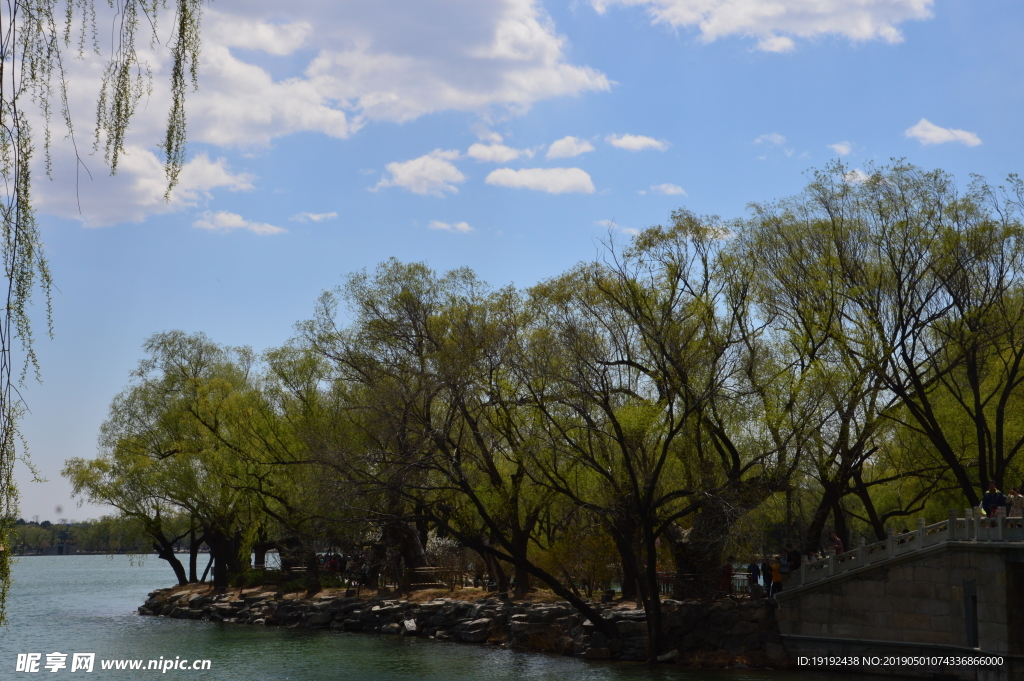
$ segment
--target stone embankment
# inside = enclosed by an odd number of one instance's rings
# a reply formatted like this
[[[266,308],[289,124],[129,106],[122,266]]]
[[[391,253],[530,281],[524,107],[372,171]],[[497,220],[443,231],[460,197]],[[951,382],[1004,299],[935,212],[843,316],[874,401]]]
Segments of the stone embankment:
[[[515,648],[572,655],[590,659],[646,660],[647,632],[645,612],[628,606],[594,604],[613,623],[620,636],[611,640],[566,603],[511,602],[490,598],[473,602],[440,598],[420,603],[390,599],[368,599],[320,594],[314,597],[282,596],[272,591],[232,592],[221,594],[165,589],[151,592],[139,614],[233,623],[429,637],[437,640],[504,645]],[[787,662],[774,616],[774,604],[767,601],[720,600],[714,602],[665,600],[663,604],[664,629],[669,643],[659,661],[716,666],[784,666]]]
[[[140,614],[168,616],[172,618],[264,626],[335,630],[427,637],[442,641],[498,644],[516,648],[582,656],[593,659],[619,659],[632,662],[646,660],[647,626],[644,610],[621,605],[593,604],[621,635],[610,640],[567,603],[508,602],[492,598],[474,601],[440,598],[420,603],[390,599],[367,599],[321,594],[311,597],[278,595],[271,591],[232,592],[221,594],[164,589],[153,592],[138,610]],[[774,603],[764,600],[758,601],[725,599],[716,601],[663,601],[667,653],[659,656],[659,661],[719,667],[782,667],[788,664],[775,621]]]

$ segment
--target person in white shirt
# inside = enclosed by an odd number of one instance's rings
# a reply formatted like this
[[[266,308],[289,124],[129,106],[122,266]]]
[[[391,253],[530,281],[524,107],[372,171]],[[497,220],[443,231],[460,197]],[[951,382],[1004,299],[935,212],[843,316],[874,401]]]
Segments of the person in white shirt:
[[[1011,488],[1010,492],[1007,496],[1007,517],[1020,517],[1024,516],[1024,495],[1019,494],[1017,488]]]

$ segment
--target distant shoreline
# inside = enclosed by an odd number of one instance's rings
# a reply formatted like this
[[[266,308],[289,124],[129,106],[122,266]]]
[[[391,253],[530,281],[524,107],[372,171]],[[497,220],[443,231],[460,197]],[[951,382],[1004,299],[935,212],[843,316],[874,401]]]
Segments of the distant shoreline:
[[[87,551],[62,554],[38,553],[12,553],[11,555],[15,557],[69,557],[87,555],[116,556],[120,555],[129,556],[160,556],[157,552],[153,551],[143,552],[128,552],[118,553]],[[190,551],[176,551],[175,555],[188,555]],[[204,551],[199,551],[197,555],[209,555],[209,550]]]

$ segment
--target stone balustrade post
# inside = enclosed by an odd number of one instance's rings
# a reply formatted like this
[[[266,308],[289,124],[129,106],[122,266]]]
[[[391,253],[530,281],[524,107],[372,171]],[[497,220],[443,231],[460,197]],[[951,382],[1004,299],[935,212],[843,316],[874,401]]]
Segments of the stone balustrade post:
[[[857,567],[864,565],[865,557],[865,550],[866,542],[865,538],[862,536],[858,539],[858,543],[856,557]]]
[[[977,534],[972,535],[973,521],[973,508],[964,508],[965,528],[965,540],[977,539]]]
[[[995,518],[996,524],[996,541],[1002,541],[1004,536],[1004,531],[1003,533],[1005,519],[1004,515],[1000,512]]]
[[[886,542],[886,558],[891,558],[895,556],[895,532],[893,532],[888,534]]]
[[[830,577],[835,575],[836,564],[837,560],[836,554],[833,552],[828,555],[827,575]]]
[[[957,511],[954,509],[948,509],[947,541],[951,541],[956,539]]]
[[[920,549],[924,547],[925,536],[926,534],[925,525],[926,527],[925,519],[921,518],[918,518],[917,523],[917,532],[916,532],[918,540],[917,549]]]
[[[800,570],[800,585],[802,586],[806,584],[807,580],[806,581],[808,559],[805,556],[805,559],[801,561]]]

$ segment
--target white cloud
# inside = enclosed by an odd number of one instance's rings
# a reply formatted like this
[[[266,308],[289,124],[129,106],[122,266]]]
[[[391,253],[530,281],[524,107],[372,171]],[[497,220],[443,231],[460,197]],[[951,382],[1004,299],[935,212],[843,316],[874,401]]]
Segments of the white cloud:
[[[757,48],[762,51],[779,53],[783,52],[787,52],[795,49],[795,42],[790,38],[786,36],[768,35],[761,39],[758,43]]]
[[[552,143],[549,148],[546,154],[546,158],[565,158],[578,156],[595,150],[594,146],[588,141],[577,138],[573,136],[567,136]]]
[[[613,146],[631,151],[638,151],[648,149],[655,149],[661,151],[666,150],[669,146],[666,141],[638,135],[625,134],[623,135],[610,135],[606,137],[606,141]]]
[[[758,40],[757,49],[772,52],[786,52],[796,47],[793,38],[808,40],[827,35],[839,35],[855,42],[880,39],[889,43],[898,43],[904,39],[897,26],[905,21],[931,19],[933,0],[774,0],[770,3],[763,0],[591,0],[592,6],[602,14],[615,5],[644,7],[652,21],[676,28],[696,28],[705,43],[729,36],[749,37]]]
[[[236,14],[213,14],[211,19],[203,29],[203,40],[221,46],[263,51],[276,56],[287,56],[301,48],[311,34],[313,26],[308,21],[300,21],[284,24],[272,23],[264,19],[258,19]]]
[[[204,41],[201,64],[200,89],[195,93],[190,93],[188,101],[188,125],[191,139],[221,146],[244,148],[268,146],[274,138],[298,132],[316,132],[332,137],[344,139],[358,131],[364,124],[365,116],[350,107],[340,107],[339,102],[313,79],[298,77],[276,80],[262,67],[241,60],[226,46]],[[212,23],[227,20],[217,17]]]
[[[253,222],[245,219],[240,215],[225,211],[206,211],[193,223],[193,227],[213,231],[228,232],[238,230],[247,230],[260,235],[280,234],[286,232],[284,229],[270,224]]]
[[[974,133],[958,129],[943,128],[932,123],[923,117],[919,122],[905,131],[905,137],[916,139],[923,145],[941,144],[951,142],[958,142],[970,146],[976,146],[982,144],[981,139]]]
[[[506,187],[531,189],[555,194],[572,192],[593,193],[595,189],[589,174],[579,168],[535,168],[516,170],[508,168],[502,168],[491,172],[485,180],[489,184]]]
[[[319,93],[359,119],[407,121],[429,113],[450,110],[487,112],[495,108],[518,113],[542,99],[610,89],[608,78],[594,69],[566,62],[565,38],[559,35],[539,0],[479,0],[431,4],[418,0],[394,0],[385,4],[367,3],[363,0],[308,0],[288,9],[292,19],[311,22],[316,28],[303,46],[318,51],[302,75]],[[231,19],[254,15],[266,21],[282,12],[277,0],[223,0],[216,8]]]
[[[468,156],[479,161],[502,163],[517,159],[522,155],[530,159],[533,155],[533,150],[522,150],[495,143],[487,145],[479,143],[472,144],[467,153]]]
[[[861,169],[858,168],[844,173],[843,178],[847,184],[859,184],[864,182],[869,179],[869,175]]]
[[[428,225],[428,228],[445,231],[463,233],[474,231],[474,228],[470,226],[467,222],[448,223],[436,220],[432,220]]]
[[[833,144],[827,146],[834,151],[837,155],[842,156],[849,155],[852,151],[852,146],[848,141],[844,141]]]
[[[675,184],[665,183],[666,184],[655,185],[650,187],[651,191],[667,195],[678,195],[687,196],[687,194],[683,188]]]
[[[267,146],[277,137],[297,132],[316,132],[339,138],[349,137],[369,121],[407,121],[438,111],[467,111],[488,117],[522,113],[537,101],[610,89],[611,83],[602,72],[567,62],[566,39],[559,35],[539,0],[479,0],[445,3],[425,3],[420,0],[392,0],[384,5],[357,0],[307,0],[289,7],[283,23],[281,5],[277,0],[221,0],[204,11],[199,90],[188,93],[188,126],[191,140],[241,148]],[[169,105],[166,81],[172,60],[166,46],[139,47],[139,58],[153,68],[155,87],[133,124],[130,142],[150,145],[159,139]],[[75,120],[90,120],[105,59],[86,50],[85,58],[66,63]],[[98,9],[100,26],[116,19],[104,6]]]
[[[503,136],[498,133],[491,130],[485,126],[482,122],[478,122],[475,126],[478,139],[491,144],[499,144],[503,142]]]
[[[640,233],[640,231],[634,228],[625,227],[620,225],[613,220],[603,219],[605,220],[598,220],[594,223],[605,228],[610,232],[617,231],[627,235],[634,236]]]
[[[302,212],[292,216],[288,220],[299,222],[320,222],[337,218],[337,212],[319,213]]]
[[[774,146],[778,146],[783,144],[786,142],[786,138],[780,134],[775,132],[761,135],[754,140],[752,144],[766,144]]]
[[[373,189],[394,186],[402,187],[417,194],[443,196],[446,191],[457,194],[458,190],[454,183],[462,183],[467,178],[449,161],[458,159],[460,155],[457,150],[446,150],[436,149],[428,154],[408,161],[388,163],[385,167],[390,174],[389,178],[382,179]]]
[[[40,212],[78,221],[88,227],[98,227],[127,222],[140,223],[150,216],[178,211],[205,203],[211,199],[213,190],[224,189],[234,192],[252,190],[255,177],[248,173],[234,173],[224,159],[211,160],[207,154],[198,154],[182,168],[177,186],[165,201],[167,185],[163,164],[151,150],[129,144],[120,160],[117,174],[111,176],[103,164],[87,156],[88,171],[82,167],[75,178],[76,161],[68,144],[54,144],[53,180],[38,180],[33,186],[35,203]]]

